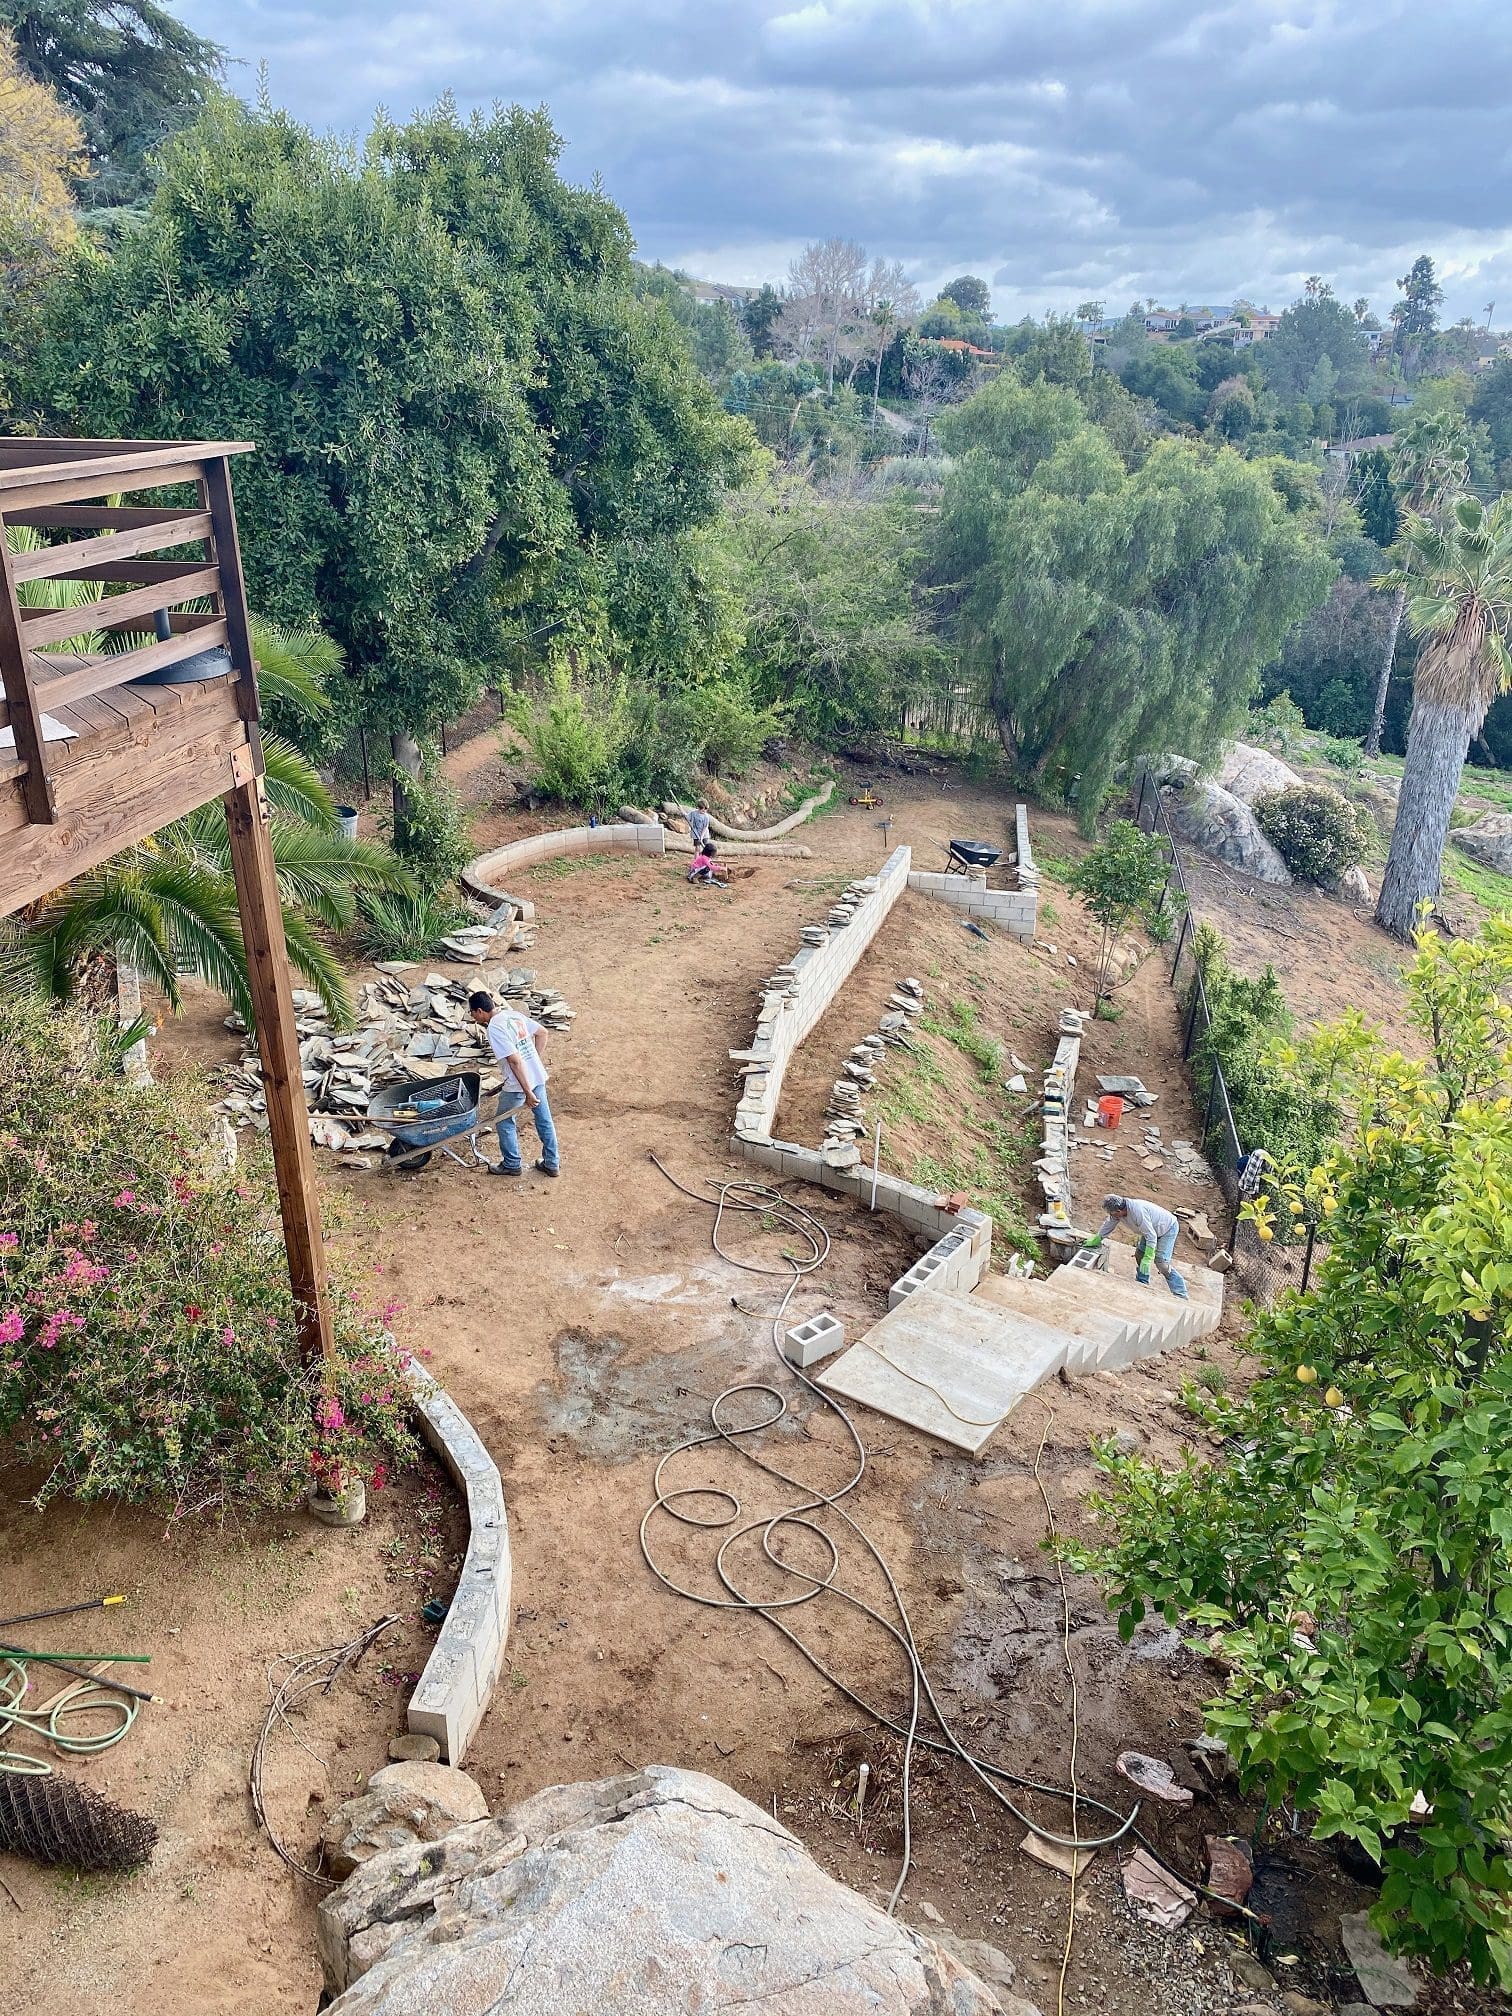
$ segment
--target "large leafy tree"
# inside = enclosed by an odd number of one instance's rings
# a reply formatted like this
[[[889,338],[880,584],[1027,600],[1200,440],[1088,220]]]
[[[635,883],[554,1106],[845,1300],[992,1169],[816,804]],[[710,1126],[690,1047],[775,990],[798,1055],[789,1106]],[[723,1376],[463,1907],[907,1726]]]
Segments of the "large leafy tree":
[[[1326,361],[1332,373],[1327,392],[1347,394],[1364,384],[1369,364],[1369,352],[1354,314],[1327,291],[1314,291],[1303,296],[1284,312],[1265,347],[1262,362],[1268,384],[1284,404],[1311,397],[1309,385],[1318,385],[1320,366]]]
[[[1460,410],[1447,407],[1414,415],[1401,430],[1394,442],[1389,464],[1389,495],[1393,500],[1393,517],[1400,511],[1433,517],[1442,509],[1445,498],[1465,488],[1469,475],[1467,430]],[[1388,694],[1406,602],[1405,584],[1394,591],[1364,753],[1372,759],[1380,753]]]
[[[976,683],[1014,766],[1030,780],[1079,778],[1078,809],[1090,825],[1120,762],[1138,753],[1172,748],[1203,757],[1242,720],[1261,666],[1274,655],[1289,628],[1323,596],[1336,567],[1310,519],[1317,486],[1304,471],[1283,488],[1286,466],[1246,462],[1230,450],[1166,439],[1131,470],[1072,393],[1046,385],[1022,386],[1005,375],[947,418],[944,438],[956,462],[946,486],[933,564],[965,671]]]
[[[0,0],[0,24],[11,28],[25,69],[52,89],[83,124],[92,173],[82,192],[85,203],[120,205],[141,202],[152,187],[148,154],[198,113],[223,73],[224,53],[216,44],[194,33],[155,0]]]
[[[55,94],[22,67],[12,36],[0,27],[0,320],[8,320],[25,296],[41,284],[56,258],[75,237],[74,184],[88,167],[84,137],[77,120]]]
[[[85,255],[50,296],[31,347],[31,390],[42,415],[88,434],[252,438],[262,451],[237,469],[238,497],[252,599],[270,617],[322,624],[345,652],[344,716],[390,737],[395,757],[397,836],[404,841],[405,779],[421,773],[425,738],[520,664],[523,636],[559,621],[565,643],[661,671],[700,663],[726,614],[684,534],[715,515],[748,435],[717,407],[664,308],[636,300],[624,216],[597,192],[569,189],[554,172],[558,143],[545,116],[512,112],[462,125],[448,104],[404,129],[380,121],[363,155],[315,136],[282,114],[219,101],[169,147],[146,225],[111,259]]]
[[[1421,907],[1438,896],[1443,850],[1465,758],[1495,696],[1512,684],[1512,501],[1505,497],[1489,508],[1472,496],[1460,496],[1437,520],[1413,514],[1406,519],[1398,544],[1403,560],[1380,584],[1406,593],[1406,620],[1422,644],[1417,663],[1405,765],[1393,834],[1376,913],[1378,921],[1401,939],[1412,936]]]
[[[1394,331],[1393,346],[1407,376],[1412,375],[1427,343],[1437,329],[1437,312],[1443,300],[1443,291],[1437,280],[1433,259],[1424,253],[1416,258],[1408,272],[1397,283],[1402,293],[1390,312]]]

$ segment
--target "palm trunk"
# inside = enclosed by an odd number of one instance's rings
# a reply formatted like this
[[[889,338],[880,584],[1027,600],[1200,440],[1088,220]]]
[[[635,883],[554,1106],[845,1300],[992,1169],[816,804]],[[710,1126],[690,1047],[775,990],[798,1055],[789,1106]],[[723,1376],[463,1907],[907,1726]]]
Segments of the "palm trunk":
[[[1414,704],[1409,727],[1406,761],[1389,854],[1376,911],[1376,920],[1395,936],[1408,941],[1418,924],[1418,905],[1436,899],[1440,885],[1442,858],[1464,762],[1477,721],[1465,710],[1419,699]]]
[[[880,389],[880,375],[883,359],[883,351],[880,347],[875,360],[873,405],[871,418],[874,428],[877,421]]]
[[[1394,595],[1388,633],[1376,690],[1371,724],[1364,746],[1364,755],[1371,760],[1379,756],[1389,687],[1393,670],[1400,627],[1403,619],[1406,595],[1405,589],[1398,589]]]

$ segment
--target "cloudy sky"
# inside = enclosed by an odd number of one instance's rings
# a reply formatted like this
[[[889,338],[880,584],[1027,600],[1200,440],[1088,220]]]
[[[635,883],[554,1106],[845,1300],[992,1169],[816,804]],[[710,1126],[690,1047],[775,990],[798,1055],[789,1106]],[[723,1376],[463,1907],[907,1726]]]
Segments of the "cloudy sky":
[[[264,62],[274,98],[313,124],[354,133],[378,102],[400,115],[450,89],[465,108],[498,99],[548,105],[567,143],[564,170],[579,181],[597,174],[627,213],[643,254],[715,280],[778,281],[805,240],[838,233],[903,262],[926,293],[964,269],[989,279],[998,315],[1014,317],[1102,297],[1117,312],[1142,295],[1197,304],[1244,294],[1279,309],[1319,270],[1347,300],[1364,293],[1384,316],[1413,255],[1430,250],[1446,287],[1445,315],[1512,325],[1512,8],[1503,0],[817,0],[447,0],[180,0],[176,10],[239,59],[232,80],[249,94]]]

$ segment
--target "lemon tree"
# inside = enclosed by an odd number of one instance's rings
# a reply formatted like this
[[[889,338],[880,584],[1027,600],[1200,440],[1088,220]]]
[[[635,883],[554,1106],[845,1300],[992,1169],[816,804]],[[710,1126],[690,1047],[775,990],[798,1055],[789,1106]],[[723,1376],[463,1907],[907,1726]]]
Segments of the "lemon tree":
[[[1209,1729],[1226,1740],[1247,1786],[1308,1815],[1316,1836],[1350,1835],[1383,1866],[1376,1920],[1395,1945],[1512,1988],[1512,1349],[1512,1101],[1505,1087],[1512,1019],[1512,922],[1498,919],[1471,943],[1421,936],[1407,984],[1425,1055],[1407,1059],[1353,1016],[1303,1044],[1297,1069],[1326,1079],[1346,1118],[1341,1137],[1314,1168],[1290,1170],[1249,1212],[1263,1230],[1301,1210],[1326,1226],[1328,1245],[1311,1289],[1261,1315],[1248,1341],[1259,1373],[1242,1397],[1203,1401],[1226,1440],[1222,1456],[1169,1471],[1106,1446],[1098,1454],[1110,1481],[1094,1502],[1109,1539],[1079,1557],[1106,1577],[1127,1633],[1151,1608],[1214,1633],[1231,1678],[1208,1712]]]

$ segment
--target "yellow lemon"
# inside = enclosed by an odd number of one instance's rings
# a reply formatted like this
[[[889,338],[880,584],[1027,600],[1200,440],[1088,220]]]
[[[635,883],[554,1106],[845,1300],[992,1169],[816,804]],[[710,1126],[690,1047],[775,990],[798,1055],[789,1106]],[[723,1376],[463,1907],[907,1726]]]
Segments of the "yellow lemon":
[[[1256,1228],[1257,1239],[1262,1243],[1267,1243],[1273,1240],[1274,1233],[1271,1227],[1260,1223]]]
[[[1292,1200],[1290,1204],[1291,1213],[1296,1216],[1301,1216],[1304,1212],[1304,1206],[1299,1200]]]
[[[1296,1378],[1299,1383],[1308,1384],[1316,1383],[1318,1374],[1315,1368],[1307,1364],[1301,1364],[1296,1369]]]
[[[1332,1215],[1335,1211],[1337,1207],[1336,1200],[1332,1197],[1325,1197],[1322,1201],[1322,1209],[1325,1215]]]
[[[1333,1410],[1343,1406],[1344,1397],[1340,1389],[1331,1385],[1326,1391],[1324,1397],[1326,1405]]]

